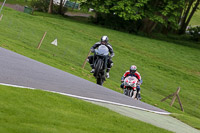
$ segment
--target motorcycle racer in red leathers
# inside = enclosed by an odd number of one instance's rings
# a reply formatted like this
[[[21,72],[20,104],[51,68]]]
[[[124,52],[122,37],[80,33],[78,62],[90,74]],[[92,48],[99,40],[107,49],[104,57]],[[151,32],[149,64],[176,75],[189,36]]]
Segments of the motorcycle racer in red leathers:
[[[133,64],[130,68],[130,70],[126,71],[124,74],[121,79],[122,84],[120,86],[123,90],[124,86],[124,79],[128,76],[132,76],[137,78],[138,80],[137,87],[136,85],[137,92],[137,96],[139,100],[141,99],[140,90],[141,90],[140,86],[142,83],[143,82],[139,72],[137,71],[137,67],[134,65]]]

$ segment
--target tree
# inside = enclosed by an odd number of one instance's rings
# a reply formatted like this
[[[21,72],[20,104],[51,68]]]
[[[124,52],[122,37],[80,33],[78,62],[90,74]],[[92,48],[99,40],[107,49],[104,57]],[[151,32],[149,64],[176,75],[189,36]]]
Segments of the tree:
[[[182,11],[181,14],[180,25],[179,34],[181,34],[185,33],[186,28],[188,25],[190,21],[196,10],[197,10],[200,3],[200,0],[185,0],[185,7]]]
[[[154,28],[158,25],[159,28],[162,33],[168,33],[168,31],[173,30],[178,30],[179,26],[178,24],[179,16],[180,9],[184,7],[184,0],[175,0],[177,1],[171,0],[152,0],[148,2],[146,9],[145,15],[148,20],[145,24],[147,28],[146,29],[144,32],[151,33]]]
[[[63,0],[60,0],[60,5],[59,10],[59,14],[62,14],[63,2]]]
[[[53,10],[53,0],[50,0],[49,4],[48,13],[50,13],[51,14]]]
[[[142,31],[149,34],[158,26],[162,28],[159,29],[165,29],[163,28],[172,29],[178,29],[178,24],[179,12],[180,8],[183,8],[184,4],[184,0],[175,0],[177,1],[171,0],[111,0],[87,0],[85,3],[87,6],[93,8],[96,12],[101,13],[116,15],[122,18],[126,21],[130,20],[137,21],[135,22],[141,21],[142,23],[138,29]]]

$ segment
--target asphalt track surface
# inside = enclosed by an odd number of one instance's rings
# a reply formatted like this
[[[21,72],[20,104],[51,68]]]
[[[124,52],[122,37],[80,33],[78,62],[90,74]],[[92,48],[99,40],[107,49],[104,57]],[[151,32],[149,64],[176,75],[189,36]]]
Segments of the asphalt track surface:
[[[12,86],[13,85],[17,87],[22,87],[26,88],[35,89],[35,88],[57,93],[86,100],[98,105],[108,108],[123,115],[146,122],[151,124],[174,132],[181,133],[186,133],[190,132],[195,133],[200,133],[200,131],[193,128],[167,115],[162,114],[171,114],[168,112],[140,101],[137,101],[122,94],[101,86],[95,84],[91,82],[68,73],[52,67],[31,59],[21,55],[0,47],[0,84]],[[147,111],[140,111],[145,110]]]
[[[150,105],[140,101],[134,100],[131,98],[107,88],[103,87],[91,82],[58,69],[39,62],[26,57],[8,50],[0,47],[0,83],[11,84],[33,88],[41,89],[49,91],[53,91],[63,93],[79,98],[95,101],[108,102],[113,104],[117,104],[125,106],[139,109],[157,113],[162,114],[169,114],[169,112]]]

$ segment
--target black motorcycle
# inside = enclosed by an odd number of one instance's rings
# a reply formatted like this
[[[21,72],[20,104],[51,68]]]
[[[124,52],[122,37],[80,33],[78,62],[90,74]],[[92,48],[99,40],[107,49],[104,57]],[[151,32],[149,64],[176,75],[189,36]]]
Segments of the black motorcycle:
[[[93,74],[96,79],[97,83],[97,84],[102,85],[103,85],[103,84],[106,79],[106,75],[107,63],[109,56],[109,52],[108,48],[104,45],[101,45],[97,48],[99,49],[95,49],[94,58],[95,59],[94,64],[94,70],[95,68],[94,74]]]

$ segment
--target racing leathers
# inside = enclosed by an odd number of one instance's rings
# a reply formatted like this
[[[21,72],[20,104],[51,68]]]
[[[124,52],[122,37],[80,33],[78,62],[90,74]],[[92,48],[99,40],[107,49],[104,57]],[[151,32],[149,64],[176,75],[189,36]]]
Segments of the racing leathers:
[[[139,72],[137,70],[135,73],[131,73],[130,70],[129,70],[125,72],[121,79],[122,84],[120,86],[123,90],[124,86],[124,82],[123,82],[126,77],[131,76],[136,77],[138,80],[139,81],[136,87],[137,91],[137,92],[140,98],[140,90],[141,90],[140,86],[142,83],[143,82]]]

